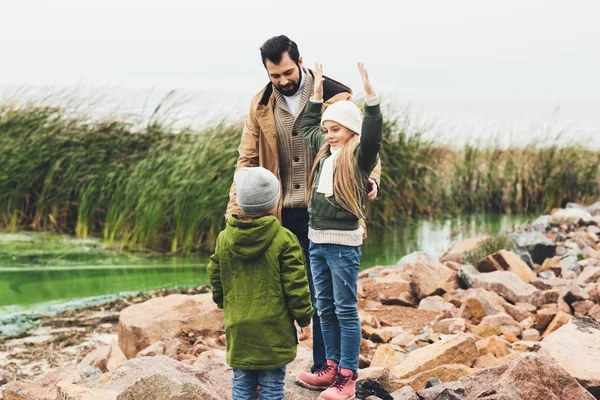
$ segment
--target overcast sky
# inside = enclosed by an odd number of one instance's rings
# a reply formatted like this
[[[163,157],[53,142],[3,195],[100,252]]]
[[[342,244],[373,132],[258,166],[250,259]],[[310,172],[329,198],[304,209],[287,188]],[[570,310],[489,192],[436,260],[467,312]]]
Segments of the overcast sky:
[[[263,41],[274,35],[286,34],[297,42],[306,65],[312,68],[316,60],[323,63],[325,73],[361,91],[355,65],[358,60],[365,62],[377,89],[409,100],[415,98],[458,99],[462,97],[536,99],[560,106],[577,103],[596,104],[600,103],[600,1],[512,0],[497,1],[467,0],[441,1],[296,1],[102,0],[5,0],[0,3],[0,85],[106,86],[146,90],[150,88],[200,90],[249,93],[258,91],[267,81],[258,50]]]

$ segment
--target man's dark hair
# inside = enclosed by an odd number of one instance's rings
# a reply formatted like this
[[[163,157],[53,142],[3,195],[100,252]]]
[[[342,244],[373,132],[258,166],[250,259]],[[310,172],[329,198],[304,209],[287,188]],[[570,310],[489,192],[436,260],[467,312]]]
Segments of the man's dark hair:
[[[287,52],[290,58],[297,64],[299,59],[299,51],[296,43],[283,34],[279,36],[275,36],[264,42],[260,49],[263,64],[266,68],[266,60],[268,59],[273,63],[277,65],[281,62],[283,55]]]

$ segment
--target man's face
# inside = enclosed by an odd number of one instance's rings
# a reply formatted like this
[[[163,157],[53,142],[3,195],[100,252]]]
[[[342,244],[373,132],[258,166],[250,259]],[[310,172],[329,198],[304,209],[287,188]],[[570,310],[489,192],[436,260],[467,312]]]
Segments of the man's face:
[[[299,56],[298,65],[290,58],[288,53],[285,52],[279,64],[275,64],[268,59],[266,59],[266,67],[270,80],[273,84],[283,95],[288,96],[294,95],[298,90],[301,82],[300,67],[302,64],[302,58]]]

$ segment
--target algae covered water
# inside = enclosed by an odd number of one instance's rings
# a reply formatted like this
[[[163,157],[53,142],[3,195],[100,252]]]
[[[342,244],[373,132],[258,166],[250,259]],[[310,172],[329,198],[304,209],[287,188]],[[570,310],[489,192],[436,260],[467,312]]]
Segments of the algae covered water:
[[[209,255],[170,256],[140,253],[127,253],[106,249],[101,240],[76,240],[71,237],[52,234],[19,233],[15,234],[0,234],[0,334],[13,334],[30,325],[37,314],[47,314],[107,301],[116,297],[162,288],[187,288],[207,284],[206,266]],[[526,217],[499,215],[472,215],[462,217],[427,219],[406,219],[386,227],[370,228],[363,249],[361,268],[367,268],[377,265],[393,265],[403,256],[414,251],[426,251],[433,254],[439,254],[466,237],[510,231],[522,223],[528,221]]]

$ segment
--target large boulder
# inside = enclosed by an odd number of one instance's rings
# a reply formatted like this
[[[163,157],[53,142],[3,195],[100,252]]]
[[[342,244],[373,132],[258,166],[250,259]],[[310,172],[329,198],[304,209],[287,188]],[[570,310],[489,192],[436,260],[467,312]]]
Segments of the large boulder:
[[[217,308],[210,293],[196,295],[188,295],[174,294],[169,296],[154,298],[143,303],[130,306],[122,311],[119,318],[118,335],[118,342],[125,355],[128,359],[134,358],[139,352],[151,344],[159,341],[177,336],[184,328],[190,331],[197,331],[203,334],[222,334],[224,330],[224,323],[223,312]]]
[[[525,354],[506,365],[482,370],[460,379],[464,386],[465,398],[470,399],[488,399],[501,400],[523,399],[532,400],[594,400],[593,396],[587,391],[566,371],[562,368],[552,359],[533,354]]]
[[[440,341],[413,351],[401,362],[391,370],[390,379],[399,381],[446,364],[461,364],[470,367],[479,354],[473,335],[461,333]]]
[[[174,360],[166,356],[134,358],[122,364],[118,370],[114,372],[109,381],[100,385],[99,389],[109,392],[118,393],[117,400],[138,400],[151,398],[155,400],[175,400],[179,399],[196,400],[223,400],[222,396],[217,393],[211,381],[207,375],[201,373],[190,366]]]
[[[569,322],[548,335],[540,344],[539,354],[547,356],[553,359],[564,369],[576,379],[594,395],[600,398],[600,321],[587,317],[574,316]]]
[[[494,272],[479,274],[473,277],[469,283],[471,288],[481,288],[495,292],[507,300],[514,304],[522,302],[532,304],[538,306],[546,303],[547,301],[542,292],[530,284],[526,283],[514,273],[509,271],[496,271]]]

